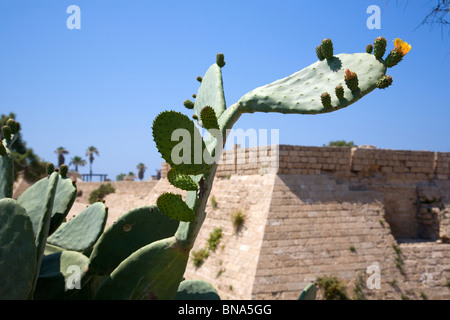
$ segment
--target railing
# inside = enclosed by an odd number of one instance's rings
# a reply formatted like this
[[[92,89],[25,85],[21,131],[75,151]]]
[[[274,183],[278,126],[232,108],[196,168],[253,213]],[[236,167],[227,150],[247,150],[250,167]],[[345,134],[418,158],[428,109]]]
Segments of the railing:
[[[89,173],[91,174],[81,174],[82,178],[82,180],[86,182],[90,182],[92,181],[92,177],[99,177],[99,181],[106,181],[107,174],[93,174]]]

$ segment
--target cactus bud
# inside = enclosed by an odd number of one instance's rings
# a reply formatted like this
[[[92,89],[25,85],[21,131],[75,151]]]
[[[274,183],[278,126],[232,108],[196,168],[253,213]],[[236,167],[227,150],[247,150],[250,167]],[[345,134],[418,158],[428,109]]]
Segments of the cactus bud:
[[[192,118],[195,120],[198,120],[198,116],[194,114],[193,116],[192,114]]]
[[[387,88],[388,87],[392,84],[393,80],[391,76],[387,75],[384,76],[378,80],[376,84],[378,88],[383,89]]]
[[[202,77],[200,76],[199,75],[196,79],[197,81],[201,83],[202,81]]]
[[[327,59],[331,59],[333,56],[333,44],[331,40],[329,39],[324,39],[321,44],[321,49],[323,56]]]
[[[1,140],[0,141],[0,156],[5,156],[7,155],[7,151],[6,148],[3,144]]]
[[[65,178],[66,177],[67,177],[68,170],[68,166],[64,164],[60,166],[59,171],[61,176]]]
[[[325,58],[322,51],[322,46],[320,45],[316,47],[316,54],[319,60],[321,61],[325,59]]]
[[[352,72],[348,69],[346,69],[345,74],[345,82],[348,88],[352,91],[358,90],[358,78],[356,73],[354,72]]]
[[[192,96],[194,99],[198,96],[194,93]]]
[[[194,104],[191,100],[187,99],[188,100],[185,100],[183,104],[184,104],[184,106],[188,109],[192,109],[194,108]]]
[[[48,164],[47,162],[46,168],[46,172],[48,175],[52,174],[55,170],[54,164],[49,162]]]
[[[7,140],[11,139],[12,132],[10,127],[6,125],[2,127],[2,134],[3,138]]]
[[[403,59],[403,55],[401,51],[396,48],[394,48],[389,54],[386,58],[385,61],[387,67],[390,68],[396,65]]]
[[[370,44],[369,43],[366,47],[366,53],[371,54],[373,50],[373,46]]]
[[[217,65],[221,68],[225,66],[224,54],[222,53],[218,53],[216,57],[216,61]]]
[[[326,108],[330,108],[332,107],[331,102],[331,97],[329,93],[328,92],[324,92],[323,94],[322,92],[321,99],[322,105]]]
[[[338,85],[335,89],[335,93],[338,99],[340,100],[344,98],[344,88],[340,85]]]
[[[374,54],[376,58],[382,58],[385,53],[386,49],[387,42],[385,38],[383,37],[379,37],[374,40]]]

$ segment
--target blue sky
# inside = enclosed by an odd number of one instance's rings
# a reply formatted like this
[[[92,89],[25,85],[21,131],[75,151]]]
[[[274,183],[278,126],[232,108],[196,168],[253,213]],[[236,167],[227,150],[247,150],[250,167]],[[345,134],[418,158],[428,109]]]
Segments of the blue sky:
[[[224,52],[227,65],[222,69],[227,104],[231,105],[246,93],[257,87],[287,76],[317,61],[314,48],[325,38],[333,39],[335,53],[364,52],[366,45],[380,35],[388,39],[388,51],[394,47],[392,41],[398,36],[412,45],[412,50],[401,63],[388,71],[395,81],[387,90],[377,90],[349,107],[334,113],[313,116],[307,115],[257,114],[243,115],[234,128],[279,129],[280,144],[319,146],[335,140],[353,141],[359,145],[374,145],[379,148],[421,150],[450,152],[450,102],[449,98],[450,50],[450,34],[436,26],[418,26],[436,1],[386,1],[366,1],[236,0],[224,1],[64,0],[1,0],[0,7],[0,114],[14,112],[22,124],[24,140],[43,160],[57,162],[56,148],[63,146],[70,151],[66,163],[75,155],[83,156],[88,146],[96,146],[100,153],[93,163],[93,172],[106,173],[112,180],[120,173],[136,172],[136,165],[142,161],[148,167],[145,179],[156,172],[162,161],[153,141],[151,130],[152,120],[163,110],[172,109],[191,115],[182,103],[198,90],[197,76],[202,75],[215,60],[216,53]],[[365,23],[370,16],[366,11],[371,4],[381,7],[381,29],[369,29]],[[81,29],[68,30],[66,22],[70,15],[66,11],[70,5],[79,5],[81,16]],[[79,168],[81,173],[88,173],[89,166]]]

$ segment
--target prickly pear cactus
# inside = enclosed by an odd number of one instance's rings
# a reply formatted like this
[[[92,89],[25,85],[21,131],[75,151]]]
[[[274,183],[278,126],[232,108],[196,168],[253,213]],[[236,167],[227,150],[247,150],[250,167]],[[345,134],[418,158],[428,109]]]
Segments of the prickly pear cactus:
[[[377,88],[384,89],[392,84],[392,78],[385,74],[387,69],[398,64],[412,47],[398,38],[394,43],[395,47],[384,61],[387,42],[380,36],[363,53],[334,54],[335,46],[329,38],[315,48],[319,60],[292,75],[251,91],[227,108],[223,88],[222,69],[225,65],[224,54],[218,54],[216,60],[203,77],[197,77],[201,87],[194,96],[195,102],[185,99],[184,106],[193,113],[192,119],[176,111],[164,111],[155,118],[152,128],[154,141],[163,158],[171,167],[167,180],[177,188],[187,191],[184,199],[178,194],[166,192],[160,195],[156,204],[130,210],[104,232],[107,210],[103,203],[95,203],[69,222],[64,222],[76,197],[76,184],[66,177],[67,167],[55,173],[53,165],[48,166],[48,176],[40,180],[22,194],[17,201],[11,199],[13,187],[13,160],[10,150],[21,124],[9,120],[2,130],[3,140],[0,145],[0,272],[4,280],[0,289],[0,299],[220,299],[215,289],[203,281],[188,280],[182,281],[191,250],[206,216],[205,209],[228,131],[244,113],[271,112],[290,114],[316,114],[332,112],[351,105]],[[303,300],[315,298],[316,287],[310,284],[298,298]],[[210,133],[207,139],[203,139],[194,121]],[[74,279],[72,272],[73,267],[79,271]]]

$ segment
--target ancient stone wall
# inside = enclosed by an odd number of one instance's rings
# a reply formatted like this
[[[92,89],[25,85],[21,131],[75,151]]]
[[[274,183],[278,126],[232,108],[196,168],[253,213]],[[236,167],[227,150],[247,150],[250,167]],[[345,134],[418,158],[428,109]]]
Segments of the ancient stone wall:
[[[192,251],[185,275],[186,279],[205,279],[214,285],[223,299],[296,299],[305,285],[323,275],[335,275],[345,283],[350,299],[357,296],[369,299],[450,299],[450,174],[450,153],[352,148],[306,147],[281,145],[261,148],[235,149],[226,151],[218,168],[207,209],[207,217]],[[159,194],[168,191],[186,194],[170,185],[166,178],[169,166],[162,164],[162,179],[156,182],[133,182],[115,183],[116,194],[107,195],[106,202],[114,216],[141,205],[155,204]],[[216,250],[209,250],[201,266],[194,266],[193,254],[207,247],[209,236],[216,227],[222,229],[222,237]],[[369,266],[377,266],[381,271],[379,289],[368,290],[366,283],[369,275],[365,272]],[[240,228],[233,226],[233,214],[243,213],[244,221]],[[95,185],[79,183],[83,193]]]

